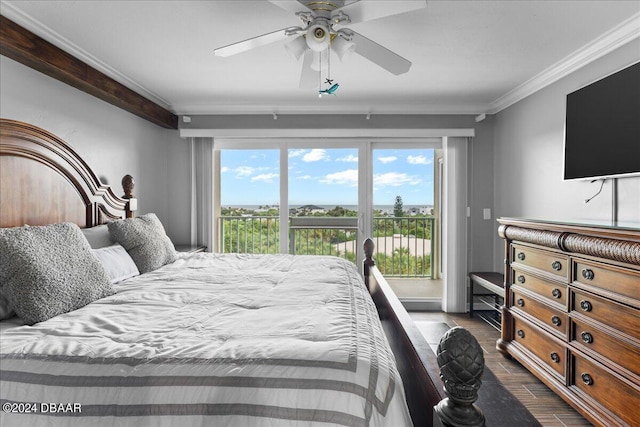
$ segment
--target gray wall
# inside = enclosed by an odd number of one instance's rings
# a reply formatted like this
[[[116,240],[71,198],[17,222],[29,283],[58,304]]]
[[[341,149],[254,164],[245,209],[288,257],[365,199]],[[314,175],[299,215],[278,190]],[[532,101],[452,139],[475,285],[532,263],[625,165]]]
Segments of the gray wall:
[[[176,242],[187,242],[189,237],[189,229],[188,152],[187,142],[179,138],[178,131],[163,129],[151,123],[5,57],[0,56],[0,114],[3,118],[23,121],[48,130],[68,143],[82,157],[104,182],[114,186],[116,193],[122,195],[120,180],[126,174],[131,174],[136,182],[134,192],[139,198],[139,213],[155,212],[164,224],[170,237]]]
[[[496,215],[565,221],[611,221],[612,195],[610,182],[605,183],[603,192],[586,205],[583,201],[596,193],[601,184],[587,181],[563,181],[563,146],[565,103],[566,94],[640,60],[640,39],[636,39],[497,114],[495,118],[494,169],[494,194]],[[618,221],[640,223],[640,177],[618,178]],[[495,236],[494,241],[494,268],[501,272],[504,255],[502,242]]]

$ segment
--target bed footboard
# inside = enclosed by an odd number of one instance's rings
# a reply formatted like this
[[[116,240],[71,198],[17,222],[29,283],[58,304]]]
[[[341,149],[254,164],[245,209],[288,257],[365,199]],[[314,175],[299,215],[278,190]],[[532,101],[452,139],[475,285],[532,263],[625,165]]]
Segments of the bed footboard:
[[[365,246],[364,279],[379,313],[387,338],[396,358],[398,369],[403,380],[408,407],[415,426],[433,426],[433,406],[446,397],[443,388],[443,384],[439,376],[440,370],[437,362],[437,358],[424,337],[413,322],[408,313],[373,262],[373,241],[367,239]]]

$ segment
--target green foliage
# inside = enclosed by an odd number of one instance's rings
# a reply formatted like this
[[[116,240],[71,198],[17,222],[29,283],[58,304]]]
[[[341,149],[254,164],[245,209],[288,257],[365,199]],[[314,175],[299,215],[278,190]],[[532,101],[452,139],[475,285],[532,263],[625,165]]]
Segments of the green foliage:
[[[399,248],[394,250],[393,256],[389,256],[383,253],[378,253],[374,254],[376,265],[382,274],[386,276],[429,276],[431,273],[431,259],[429,255],[425,255],[421,257],[415,256],[411,256],[407,248]]]
[[[221,229],[223,237],[223,252],[234,253],[275,254],[280,253],[280,224],[277,207],[264,206],[256,211],[243,209],[222,208]],[[356,244],[339,245],[344,242],[355,242],[357,234],[354,230],[332,229],[303,229],[301,230],[290,230],[290,241],[295,243],[295,248],[290,248],[290,252],[298,254],[329,255],[339,256],[356,262]],[[373,238],[397,235],[405,236],[414,236],[419,239],[432,239],[433,216],[423,214],[399,217],[386,215],[380,211],[375,211]],[[375,253],[376,264],[382,273],[391,276],[428,276],[431,272],[431,257],[427,255],[421,257],[410,255],[408,248],[396,248],[392,256],[381,253]],[[357,217],[356,211],[338,206],[325,212],[306,212],[306,216]]]
[[[400,218],[404,216],[403,202],[401,196],[396,196],[395,202],[394,205],[394,215],[396,218]]]

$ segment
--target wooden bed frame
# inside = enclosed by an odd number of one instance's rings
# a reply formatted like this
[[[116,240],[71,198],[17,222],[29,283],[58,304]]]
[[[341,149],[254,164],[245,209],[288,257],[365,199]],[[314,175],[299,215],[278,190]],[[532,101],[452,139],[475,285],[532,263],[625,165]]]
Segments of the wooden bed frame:
[[[114,219],[132,217],[136,199],[132,199],[132,179],[124,178],[125,196],[117,197],[111,187],[102,184],[97,176],[75,151],[63,141],[49,132],[26,123],[0,118],[0,227],[12,227],[25,225],[43,225],[67,221],[75,223],[82,227],[92,227]],[[369,241],[365,246],[365,280],[375,303],[403,379],[409,409],[415,426],[433,426],[433,406],[446,397],[440,377],[436,356],[380,272],[375,266],[372,258],[373,242]]]

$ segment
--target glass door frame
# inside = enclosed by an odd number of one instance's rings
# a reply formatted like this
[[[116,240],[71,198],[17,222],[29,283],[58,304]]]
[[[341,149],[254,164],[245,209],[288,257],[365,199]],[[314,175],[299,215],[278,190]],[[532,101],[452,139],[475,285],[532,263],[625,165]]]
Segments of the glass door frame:
[[[358,153],[358,226],[357,265],[361,265],[364,258],[362,242],[373,234],[373,184],[374,180],[373,171],[373,151],[380,149],[442,149],[442,137],[414,138],[300,138],[242,138],[216,139],[214,146],[214,171],[215,175],[214,184],[214,242],[219,242],[216,218],[220,216],[221,197],[220,190],[220,151],[227,149],[240,150],[244,149],[259,150],[279,150],[280,159],[279,164],[280,175],[279,180],[280,191],[279,198],[280,207],[279,212],[279,218],[280,224],[287,224],[289,219],[289,149],[356,149]],[[280,253],[289,253],[289,238],[288,227],[280,226]]]

